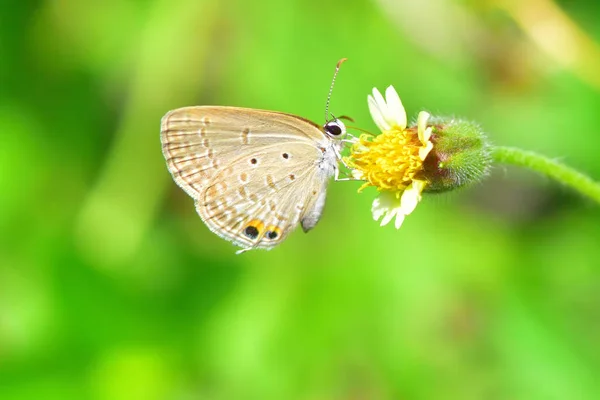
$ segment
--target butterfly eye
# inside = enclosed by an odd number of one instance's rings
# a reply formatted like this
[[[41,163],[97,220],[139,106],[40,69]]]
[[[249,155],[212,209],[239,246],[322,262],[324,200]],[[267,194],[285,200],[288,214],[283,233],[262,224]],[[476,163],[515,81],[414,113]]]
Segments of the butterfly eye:
[[[346,128],[344,124],[339,119],[335,119],[335,120],[328,122],[324,125],[324,129],[327,134],[332,137],[338,137],[346,133]]]

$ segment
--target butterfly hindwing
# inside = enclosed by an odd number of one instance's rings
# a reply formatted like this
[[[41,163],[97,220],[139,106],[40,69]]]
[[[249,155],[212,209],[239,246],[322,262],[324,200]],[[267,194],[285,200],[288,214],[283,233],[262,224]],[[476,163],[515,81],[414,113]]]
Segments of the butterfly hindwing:
[[[283,240],[301,221],[320,195],[326,177],[318,177],[319,171],[317,165],[320,151],[313,146],[300,142],[290,142],[264,148],[259,152],[240,152],[239,156],[216,174],[196,203],[196,208],[200,216],[212,231],[242,247],[251,248],[271,248]]]

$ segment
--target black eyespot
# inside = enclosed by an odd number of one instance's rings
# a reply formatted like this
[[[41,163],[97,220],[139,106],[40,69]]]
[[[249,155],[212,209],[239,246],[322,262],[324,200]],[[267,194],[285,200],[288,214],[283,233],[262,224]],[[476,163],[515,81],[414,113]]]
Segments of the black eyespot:
[[[244,232],[246,236],[252,239],[254,239],[258,236],[259,232],[259,230],[254,226],[249,226],[245,228]]]
[[[345,127],[343,123],[339,120],[338,119],[328,122],[324,125],[324,129],[328,135],[332,136],[333,137],[337,137],[345,133]]]
[[[273,240],[271,239],[276,239],[278,237],[278,233],[274,231],[268,231],[266,234],[266,236],[267,238]]]
[[[251,164],[256,164],[257,163],[257,159],[255,158],[253,158],[250,160]]]
[[[283,153],[282,156],[284,159],[288,159],[289,158],[289,154],[287,153]]]

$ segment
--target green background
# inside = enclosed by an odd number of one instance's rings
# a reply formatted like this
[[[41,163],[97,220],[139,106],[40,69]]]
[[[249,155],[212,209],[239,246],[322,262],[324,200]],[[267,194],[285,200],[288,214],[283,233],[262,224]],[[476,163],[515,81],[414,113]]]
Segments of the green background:
[[[564,38],[561,25],[548,24],[542,9],[549,0],[457,1],[110,0],[99,2],[75,0],[3,1],[0,10],[0,399],[300,399],[304,400],[421,399],[599,399],[600,387],[600,209],[595,204],[538,175],[499,165],[484,183],[456,193],[426,197],[400,230],[379,227],[369,213],[375,190],[357,194],[358,182],[332,183],[322,221],[307,236],[298,230],[277,249],[236,255],[234,246],[210,233],[195,213],[192,200],[173,183],[166,169],[159,140],[160,119],[169,109],[198,104],[234,105],[290,112],[320,122],[336,60],[347,56],[332,97],[332,112],[355,117],[356,125],[375,132],[365,100],[372,87],[395,85],[411,118],[424,108],[434,114],[463,116],[480,122],[494,143],[539,151],[600,178],[600,74],[597,44],[579,54]],[[582,30],[577,43],[600,39],[600,2],[563,1],[556,10]],[[528,23],[522,25],[504,2],[529,6]],[[557,37],[547,49],[526,32],[528,27]]]

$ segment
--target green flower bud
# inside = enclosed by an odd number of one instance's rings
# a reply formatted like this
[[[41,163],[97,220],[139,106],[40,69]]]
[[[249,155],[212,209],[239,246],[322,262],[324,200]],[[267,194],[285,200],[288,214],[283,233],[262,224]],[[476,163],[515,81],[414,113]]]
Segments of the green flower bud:
[[[431,116],[428,122],[432,129],[431,141],[434,146],[423,162],[422,176],[428,183],[424,190],[426,192],[443,192],[452,190],[482,181],[489,173],[492,163],[491,147],[484,132],[478,124],[463,119],[436,117]]]

